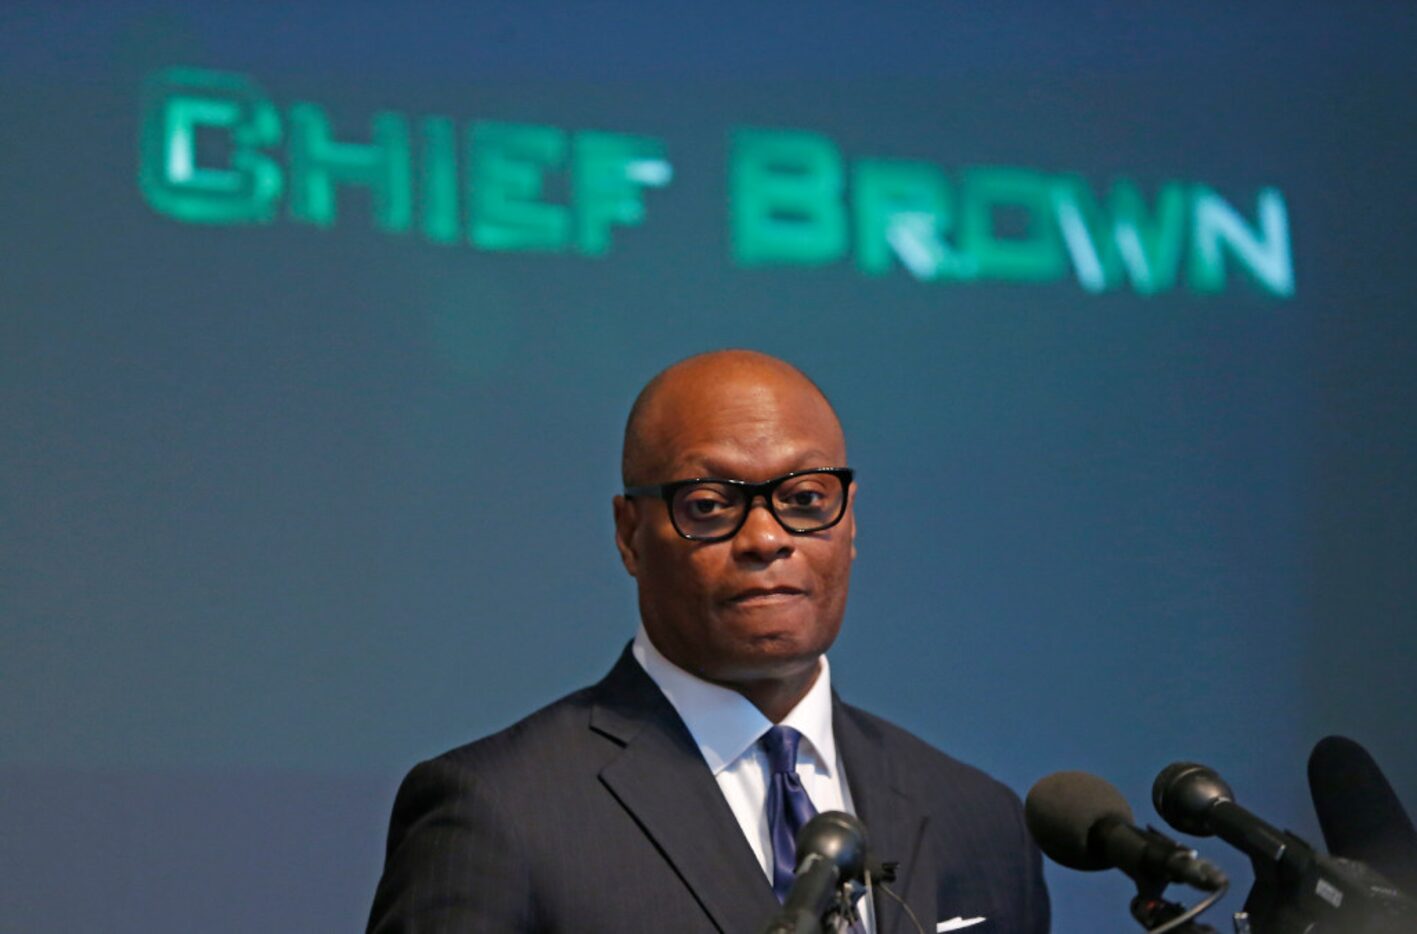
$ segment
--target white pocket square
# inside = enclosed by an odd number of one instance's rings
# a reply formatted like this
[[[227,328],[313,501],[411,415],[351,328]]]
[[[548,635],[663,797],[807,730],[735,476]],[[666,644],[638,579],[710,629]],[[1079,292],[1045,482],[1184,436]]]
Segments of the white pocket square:
[[[937,934],[960,930],[981,923],[986,920],[983,916],[978,917],[966,918],[956,916],[955,918],[937,923],[936,928]]]

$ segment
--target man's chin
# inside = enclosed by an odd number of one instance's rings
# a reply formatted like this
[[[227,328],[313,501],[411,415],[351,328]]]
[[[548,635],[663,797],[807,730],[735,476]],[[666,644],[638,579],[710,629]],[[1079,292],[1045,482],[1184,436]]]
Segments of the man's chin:
[[[724,683],[742,683],[800,679],[804,674],[816,672],[820,665],[820,659],[828,647],[804,640],[795,634],[768,634],[757,637],[739,647],[719,666],[711,679]]]

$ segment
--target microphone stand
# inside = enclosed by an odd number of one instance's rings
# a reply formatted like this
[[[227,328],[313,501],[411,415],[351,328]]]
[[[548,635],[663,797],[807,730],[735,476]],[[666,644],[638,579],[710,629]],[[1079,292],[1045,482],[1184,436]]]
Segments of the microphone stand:
[[[1229,885],[1209,895],[1206,899],[1189,909],[1182,905],[1166,900],[1163,895],[1169,881],[1159,875],[1140,873],[1133,877],[1138,892],[1130,901],[1130,913],[1146,931],[1163,934],[1217,934],[1216,928],[1197,922],[1195,918],[1223,895]]]
[[[1131,914],[1142,926],[1148,932],[1156,930],[1185,914],[1187,910],[1183,905],[1163,899],[1158,895],[1147,895],[1140,891],[1133,898],[1130,906]],[[1176,927],[1168,928],[1167,931],[1177,934],[1217,934],[1217,930],[1211,926],[1200,923],[1194,920],[1189,920]]]
[[[762,929],[762,934],[835,934],[839,930],[848,929],[862,919],[857,906],[859,902],[870,890],[870,886],[850,879],[839,882],[828,897],[823,891],[825,902],[819,913],[799,908],[795,910],[787,906]]]

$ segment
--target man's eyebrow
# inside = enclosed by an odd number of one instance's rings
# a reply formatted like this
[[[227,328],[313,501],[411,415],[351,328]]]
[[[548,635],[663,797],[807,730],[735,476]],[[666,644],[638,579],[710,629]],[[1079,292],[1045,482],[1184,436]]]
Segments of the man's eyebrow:
[[[690,452],[671,463],[670,470],[674,475],[666,480],[687,479],[693,477],[714,477],[724,479],[745,479],[740,468],[728,466],[730,462],[711,454],[699,455]],[[822,450],[813,448],[801,452],[788,463],[795,464],[783,473],[822,467],[839,467],[845,465],[837,463]],[[766,476],[758,479],[772,479]]]

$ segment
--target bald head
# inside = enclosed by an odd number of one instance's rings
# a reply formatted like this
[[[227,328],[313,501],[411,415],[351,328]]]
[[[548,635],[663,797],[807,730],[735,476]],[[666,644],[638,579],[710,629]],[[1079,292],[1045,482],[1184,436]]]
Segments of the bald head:
[[[703,412],[744,402],[750,403],[771,399],[801,409],[822,426],[823,444],[841,450],[840,463],[844,463],[844,438],[835,411],[821,389],[797,368],[775,357],[751,350],[729,349],[695,355],[670,366],[651,379],[636,398],[626,423],[622,453],[622,479],[627,486],[673,479],[665,472],[672,470],[674,438],[685,421],[701,417]],[[744,424],[745,433],[753,430],[752,424]]]

